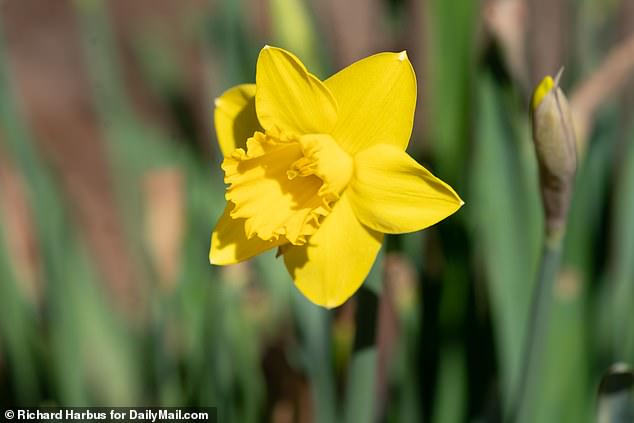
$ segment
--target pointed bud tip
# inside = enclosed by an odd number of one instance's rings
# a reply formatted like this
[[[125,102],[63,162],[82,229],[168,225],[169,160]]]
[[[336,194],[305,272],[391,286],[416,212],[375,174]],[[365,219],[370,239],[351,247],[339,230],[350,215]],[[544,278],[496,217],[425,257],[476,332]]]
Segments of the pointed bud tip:
[[[562,75],[564,71],[565,67],[563,66],[562,66],[557,73],[554,80],[554,85],[558,87],[559,87],[559,82]]]
[[[401,62],[406,60],[408,57],[406,50],[404,50],[399,53],[398,52],[398,57]]]

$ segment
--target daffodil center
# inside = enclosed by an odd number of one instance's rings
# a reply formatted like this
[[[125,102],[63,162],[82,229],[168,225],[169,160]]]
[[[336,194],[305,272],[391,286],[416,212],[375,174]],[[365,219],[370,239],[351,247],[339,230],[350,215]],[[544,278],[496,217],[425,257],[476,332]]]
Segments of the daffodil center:
[[[303,157],[295,161],[287,171],[287,177],[291,180],[297,177],[305,177],[313,174],[323,180],[323,184],[319,191],[320,196],[328,197],[327,201],[333,201],[339,198],[339,194],[347,187],[353,172],[353,162],[351,157],[344,151],[341,148],[331,136],[324,134],[312,134],[303,136],[298,140],[302,150]]]
[[[244,218],[246,235],[250,238],[256,235],[264,240],[277,239],[282,235],[291,243],[298,245],[305,243],[310,235],[316,232],[323,218],[329,214],[332,206],[347,186],[353,173],[353,160],[337,143],[331,136],[324,134],[311,134],[298,137],[290,135],[270,132],[265,134],[257,132],[247,142],[247,151],[238,149],[225,159],[222,166],[225,172],[225,181],[228,185],[226,198],[235,205],[230,217],[237,219]]]

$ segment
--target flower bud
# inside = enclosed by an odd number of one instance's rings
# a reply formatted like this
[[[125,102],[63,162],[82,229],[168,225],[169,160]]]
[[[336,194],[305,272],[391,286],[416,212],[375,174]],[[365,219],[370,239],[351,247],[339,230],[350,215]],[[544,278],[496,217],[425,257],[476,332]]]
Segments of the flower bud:
[[[539,168],[540,187],[545,215],[546,234],[549,239],[563,234],[572,191],[577,162],[576,141],[572,117],[567,99],[558,85],[561,70],[554,81],[550,76],[546,76],[536,88],[532,96],[531,105],[532,131]]]

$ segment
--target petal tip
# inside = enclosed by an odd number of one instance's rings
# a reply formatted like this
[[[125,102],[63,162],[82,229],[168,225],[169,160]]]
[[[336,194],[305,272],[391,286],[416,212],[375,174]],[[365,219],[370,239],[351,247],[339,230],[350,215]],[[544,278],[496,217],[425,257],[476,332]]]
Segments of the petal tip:
[[[406,50],[404,50],[399,53],[398,52],[398,57],[401,62],[402,62],[408,59],[408,56]]]
[[[296,286],[305,298],[312,303],[320,307],[331,310],[338,307],[342,305],[352,297],[353,293],[344,297],[342,296],[329,297],[317,296],[310,292],[306,292],[300,287],[296,285]]]
[[[349,299],[349,297],[342,300],[340,299],[330,299],[323,304],[322,306],[327,309],[333,309],[339,307]]]
[[[554,84],[556,87],[560,87],[559,86],[560,79],[564,71],[565,67],[563,66],[561,66],[561,67],[557,73],[554,80]]]

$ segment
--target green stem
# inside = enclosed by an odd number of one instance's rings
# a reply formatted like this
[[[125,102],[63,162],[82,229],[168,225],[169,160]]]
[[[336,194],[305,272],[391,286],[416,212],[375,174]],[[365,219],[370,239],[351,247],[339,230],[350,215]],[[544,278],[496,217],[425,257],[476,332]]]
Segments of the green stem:
[[[301,340],[303,360],[310,383],[314,407],[314,422],[319,423],[328,423],[338,421],[337,414],[335,380],[332,370],[331,341],[332,312],[309,303],[299,292],[295,291],[293,296],[295,315],[299,328],[299,332],[302,336]]]
[[[540,380],[539,374],[543,353],[547,338],[548,323],[552,304],[552,295],[555,277],[559,265],[561,248],[561,237],[554,238],[548,237],[544,243],[537,284],[534,291],[529,319],[521,371],[515,395],[512,399],[508,422],[518,422],[528,402],[529,397],[536,392],[536,382]]]
[[[344,417],[344,423],[362,422],[371,423],[376,420],[376,398],[377,366],[378,362],[376,340],[376,328],[378,308],[378,298],[377,294],[364,285],[358,292],[358,302],[355,320],[356,324],[356,331],[353,350],[349,368]]]
[[[343,423],[372,423],[377,421],[377,413],[381,410],[377,400],[377,375],[378,359],[377,336],[377,323],[379,316],[379,299],[381,295],[383,274],[382,268],[383,254],[380,253],[366,281],[357,294],[357,307],[355,319],[356,330],[352,355],[350,360],[345,398],[343,417]]]

